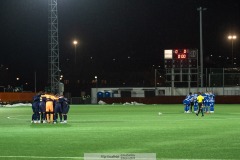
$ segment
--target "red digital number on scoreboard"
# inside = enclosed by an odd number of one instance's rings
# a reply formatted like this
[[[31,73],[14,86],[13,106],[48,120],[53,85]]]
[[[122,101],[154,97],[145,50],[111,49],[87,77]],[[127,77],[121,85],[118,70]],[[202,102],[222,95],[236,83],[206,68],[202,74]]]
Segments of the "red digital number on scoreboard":
[[[186,58],[186,54],[179,54],[177,55],[178,59],[185,59]]]
[[[188,55],[187,50],[188,49],[175,49],[174,52],[174,59],[187,59],[187,53]]]

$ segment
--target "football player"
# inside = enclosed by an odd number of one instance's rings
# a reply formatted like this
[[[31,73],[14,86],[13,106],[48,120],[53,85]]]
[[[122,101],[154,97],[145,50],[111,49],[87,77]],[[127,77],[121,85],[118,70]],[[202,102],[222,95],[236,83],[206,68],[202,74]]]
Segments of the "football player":
[[[45,97],[46,99],[46,118],[48,123],[53,123],[54,107],[54,100],[57,100],[58,98],[51,94],[43,94],[45,95],[41,95],[41,97]]]
[[[68,99],[66,98],[64,98],[62,105],[63,109],[62,107],[62,112],[64,120],[63,123],[67,123],[67,117],[68,119],[67,115],[69,111],[70,108]]]

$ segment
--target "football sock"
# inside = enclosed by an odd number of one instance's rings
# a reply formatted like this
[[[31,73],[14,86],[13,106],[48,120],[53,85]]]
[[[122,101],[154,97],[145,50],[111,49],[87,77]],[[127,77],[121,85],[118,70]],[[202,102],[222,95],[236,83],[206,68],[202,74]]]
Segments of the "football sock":
[[[51,112],[50,115],[50,121],[53,122],[53,112]]]
[[[60,121],[62,121],[62,114],[60,114],[59,117],[60,117]]]
[[[40,116],[39,112],[36,112],[37,117],[35,118],[38,120],[40,120]]]
[[[65,122],[67,119],[67,115],[63,115],[64,119]]]
[[[46,118],[49,123],[50,121],[49,112],[46,112]]]
[[[54,115],[54,121],[56,122],[58,118],[58,116],[56,112]]]
[[[42,120],[46,120],[46,113],[42,113]]]

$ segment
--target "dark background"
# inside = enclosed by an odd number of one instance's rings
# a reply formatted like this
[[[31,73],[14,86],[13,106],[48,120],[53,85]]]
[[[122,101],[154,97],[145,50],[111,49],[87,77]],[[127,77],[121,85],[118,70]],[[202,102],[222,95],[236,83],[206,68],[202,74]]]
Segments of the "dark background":
[[[231,42],[226,38],[230,34],[236,34],[238,38],[233,45],[236,67],[240,67],[239,58],[239,52],[240,2],[237,0],[225,0],[221,1],[213,0],[106,0],[58,0],[59,30],[60,60],[60,68],[65,80],[69,80],[69,84],[65,84],[66,91],[78,94],[81,90],[89,92],[91,87],[95,87],[94,76],[98,76],[98,86],[151,86],[152,82],[153,70],[156,68],[164,70],[164,59],[163,55],[164,49],[185,48],[199,48],[199,13],[196,9],[201,6],[207,8],[203,13],[203,37],[204,67],[227,67],[231,64],[232,52]],[[47,86],[48,60],[48,0],[0,0],[0,67],[1,73],[0,82],[0,86],[13,85],[11,86],[23,85],[26,90],[34,91],[34,72],[37,76],[37,90],[42,90]],[[74,64],[75,52],[72,42],[75,38],[79,41],[76,52],[77,65]],[[21,78],[17,82],[16,77]]]

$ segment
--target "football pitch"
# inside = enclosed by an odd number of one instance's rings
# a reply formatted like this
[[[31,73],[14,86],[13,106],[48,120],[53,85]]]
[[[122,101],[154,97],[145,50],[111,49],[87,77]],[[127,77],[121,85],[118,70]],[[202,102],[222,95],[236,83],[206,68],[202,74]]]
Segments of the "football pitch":
[[[18,159],[22,160],[35,159],[80,159],[84,160],[84,153],[156,153],[157,160],[202,159],[240,159],[240,105],[236,104],[215,104],[215,113],[211,114],[207,114],[203,117],[197,116],[193,113],[185,114],[183,110],[183,105],[168,105],[75,105],[71,105],[67,124],[31,124],[31,107],[16,107],[12,108],[0,107],[0,159],[13,160]]]

